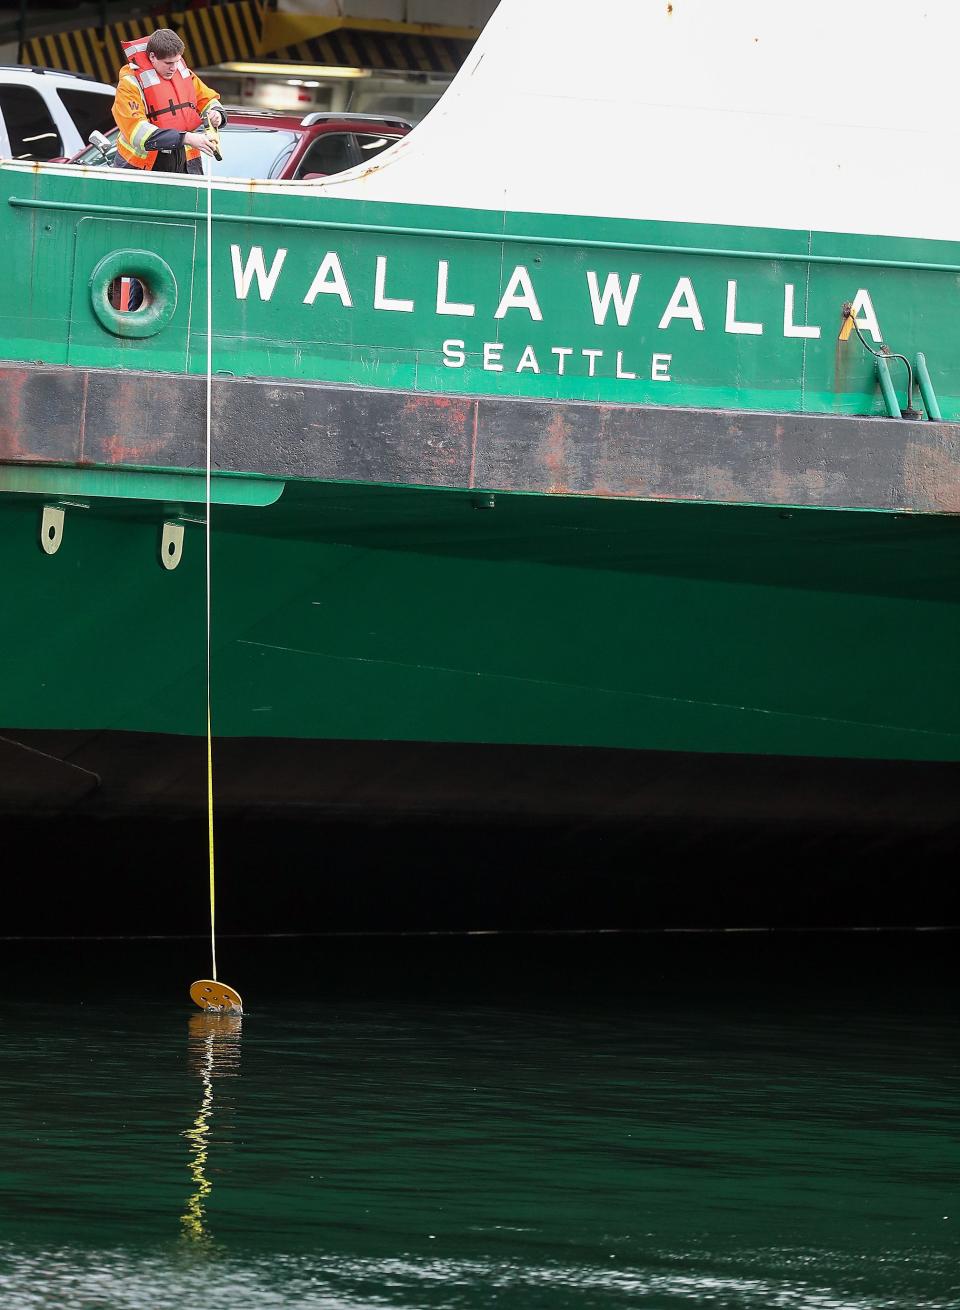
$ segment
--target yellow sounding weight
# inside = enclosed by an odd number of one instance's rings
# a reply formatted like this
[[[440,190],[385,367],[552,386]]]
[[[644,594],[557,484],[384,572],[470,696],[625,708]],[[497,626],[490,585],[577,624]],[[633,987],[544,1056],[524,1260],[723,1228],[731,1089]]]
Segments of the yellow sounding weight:
[[[206,427],[205,508],[205,575],[206,631],[205,666],[206,678],[206,752],[209,888],[212,978],[196,980],[190,987],[190,998],[204,1010],[242,1010],[242,999],[235,989],[220,982],[217,977],[215,919],[215,861],[211,673],[211,648],[212,626],[211,587],[212,380],[212,166],[205,163],[207,209],[206,218],[207,279],[206,284],[207,311]],[[218,138],[215,157],[220,158]]]

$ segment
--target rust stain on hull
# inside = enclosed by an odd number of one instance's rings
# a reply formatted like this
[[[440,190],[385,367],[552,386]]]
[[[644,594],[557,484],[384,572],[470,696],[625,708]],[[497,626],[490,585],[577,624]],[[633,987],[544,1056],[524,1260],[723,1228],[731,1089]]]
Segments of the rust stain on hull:
[[[100,445],[102,453],[106,455],[108,462],[112,464],[141,464],[152,461],[163,452],[165,445],[163,439],[141,442],[132,441],[130,437],[124,434],[111,436],[102,438]]]
[[[930,503],[936,510],[946,513],[960,513],[960,459],[949,450],[911,442],[905,449],[903,465],[903,488],[908,502],[920,500]]]
[[[563,493],[568,492],[571,480],[568,463],[567,446],[571,434],[569,426],[563,413],[558,410],[550,416],[540,446],[540,457],[549,479],[549,489],[551,493]]]
[[[22,402],[24,389],[27,381],[27,376],[22,370],[11,370],[5,381],[3,400],[4,408],[3,421],[0,421],[0,459],[13,461],[35,458],[23,445]]]

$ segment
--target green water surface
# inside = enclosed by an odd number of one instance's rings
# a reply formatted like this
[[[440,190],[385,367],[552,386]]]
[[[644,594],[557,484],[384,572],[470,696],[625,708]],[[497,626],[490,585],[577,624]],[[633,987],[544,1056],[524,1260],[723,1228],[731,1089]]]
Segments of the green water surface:
[[[319,969],[284,945],[256,974],[243,1020],[209,1019],[188,1007],[181,961],[91,943],[50,981],[58,949],[47,945],[7,981],[0,1004],[0,1306],[64,1310],[445,1307],[690,1306],[872,1310],[960,1306],[958,1053],[951,986],[923,975],[923,951],[900,960],[894,947],[838,978],[807,952],[796,970],[777,963],[777,948],[732,972],[722,951],[701,957],[641,938],[584,948],[573,938],[550,949],[553,984],[545,982],[537,946],[519,940],[495,978],[469,943],[424,966],[430,943],[390,956],[373,942],[313,948]],[[245,950],[229,950],[235,983],[244,983]],[[840,937],[829,949],[833,962],[847,949]]]

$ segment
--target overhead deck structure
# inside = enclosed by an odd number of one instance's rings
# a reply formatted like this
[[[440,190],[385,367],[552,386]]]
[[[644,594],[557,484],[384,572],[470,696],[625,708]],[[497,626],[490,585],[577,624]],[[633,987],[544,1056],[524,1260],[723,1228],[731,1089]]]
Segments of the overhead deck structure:
[[[124,60],[121,43],[164,26],[179,32],[197,69],[238,61],[255,60],[294,61],[366,70],[453,75],[479,34],[476,29],[448,25],[281,13],[258,0],[214,0],[206,7],[177,8],[100,24],[83,23],[55,31],[35,33],[20,43],[19,62],[26,65],[54,67],[88,74],[102,81],[113,81]]]

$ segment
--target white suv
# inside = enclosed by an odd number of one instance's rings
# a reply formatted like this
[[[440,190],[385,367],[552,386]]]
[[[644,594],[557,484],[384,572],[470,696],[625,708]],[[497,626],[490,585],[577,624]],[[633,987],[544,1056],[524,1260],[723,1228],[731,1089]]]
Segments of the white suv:
[[[19,66],[0,68],[0,157],[47,161],[69,157],[84,147],[92,129],[105,131],[114,126],[111,110],[115,92],[114,88],[79,74]]]

